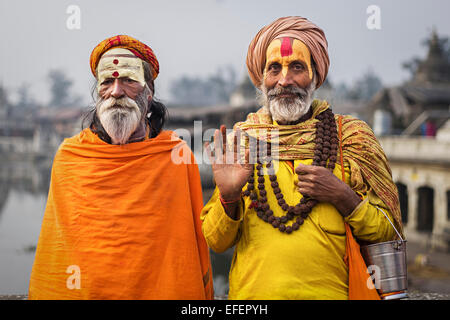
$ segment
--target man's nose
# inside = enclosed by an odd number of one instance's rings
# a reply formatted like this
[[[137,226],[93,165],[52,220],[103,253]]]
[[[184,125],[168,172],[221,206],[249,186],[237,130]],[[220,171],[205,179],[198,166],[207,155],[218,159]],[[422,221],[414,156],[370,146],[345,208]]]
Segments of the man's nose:
[[[284,70],[282,71],[285,71],[280,73],[280,77],[278,81],[278,85],[285,87],[289,86],[293,84],[293,80],[290,74],[290,72]]]
[[[115,79],[112,86],[111,96],[112,96],[117,99],[123,97],[125,94],[124,89],[123,89],[121,81],[119,79]]]

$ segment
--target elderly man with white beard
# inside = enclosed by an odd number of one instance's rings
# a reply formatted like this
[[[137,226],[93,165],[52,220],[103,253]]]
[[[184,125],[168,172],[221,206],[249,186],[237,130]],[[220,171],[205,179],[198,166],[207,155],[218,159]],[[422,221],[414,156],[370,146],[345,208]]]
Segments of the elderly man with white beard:
[[[323,31],[304,17],[284,17],[261,29],[248,47],[247,66],[251,80],[260,91],[259,100],[263,108],[248,115],[246,121],[236,124],[232,133],[227,135],[224,125],[215,132],[213,143],[206,149],[210,157],[216,188],[212,197],[202,211],[202,229],[208,244],[214,251],[221,252],[235,246],[229,278],[229,299],[380,299],[375,289],[367,286],[368,275],[359,253],[354,248],[358,245],[352,235],[360,241],[377,242],[392,240],[395,236],[394,230],[379,210],[383,210],[401,231],[401,222],[397,192],[386,158],[371,129],[362,121],[350,116],[334,115],[327,101],[313,100],[313,92],[325,81],[329,64],[326,39]]]
[[[144,139],[146,132],[146,122],[149,100],[152,96],[152,92],[146,83],[141,93],[136,94],[136,89],[138,82],[125,83],[127,80],[118,79],[114,81],[108,80],[103,82],[101,88],[95,110],[95,114],[97,114],[100,123],[99,127],[103,127],[112,144],[118,144],[122,145],[128,143],[139,141]],[[165,112],[164,106],[160,110],[163,116]],[[160,120],[164,122],[164,116]],[[94,122],[90,126],[95,127]]]
[[[90,62],[91,70],[97,81],[95,107],[88,118],[89,126],[73,137],[64,140],[54,157],[49,194],[30,280],[29,299],[213,299],[213,289],[209,250],[201,230],[200,214],[203,204],[199,171],[189,147],[171,132],[162,130],[166,112],[164,105],[154,99],[154,82],[159,72],[159,64],[151,48],[132,37],[121,35],[103,40],[92,52]],[[172,155],[182,151],[190,161],[182,163],[172,161]]]

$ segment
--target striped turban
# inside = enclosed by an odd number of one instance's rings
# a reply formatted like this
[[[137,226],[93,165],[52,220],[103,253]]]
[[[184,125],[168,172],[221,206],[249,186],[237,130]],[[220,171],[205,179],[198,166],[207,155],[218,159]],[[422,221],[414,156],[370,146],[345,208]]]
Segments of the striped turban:
[[[283,17],[266,26],[261,29],[249,45],[246,63],[250,78],[255,86],[259,88],[263,81],[263,76],[266,60],[266,52],[269,45],[273,40],[284,37],[291,37],[300,40],[308,47],[315,65],[317,76],[317,83],[316,88],[319,88],[324,81],[327,75],[329,66],[328,44],[323,30],[305,18],[294,16]]]
[[[92,52],[90,58],[90,64],[91,70],[95,77],[97,77],[97,67],[101,57],[105,52],[113,48],[124,48],[130,50],[134,55],[147,62],[151,65],[153,74],[153,80],[156,79],[159,72],[159,64],[154,53],[150,47],[139,41],[129,36],[125,35],[118,35],[104,40],[97,45]]]

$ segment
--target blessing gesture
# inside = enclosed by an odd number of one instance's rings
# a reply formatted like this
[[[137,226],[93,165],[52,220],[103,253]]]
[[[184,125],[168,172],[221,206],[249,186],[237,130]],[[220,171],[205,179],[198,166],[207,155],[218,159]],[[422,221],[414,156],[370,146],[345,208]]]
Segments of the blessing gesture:
[[[228,201],[232,201],[240,198],[241,191],[250,176],[253,172],[253,166],[249,162],[249,150],[247,149],[241,154],[240,140],[242,133],[239,129],[233,132],[228,139],[234,143],[227,145],[226,129],[226,125],[221,125],[219,130],[215,131],[213,143],[211,144],[207,142],[205,145],[206,151],[211,162],[214,178],[223,200]]]

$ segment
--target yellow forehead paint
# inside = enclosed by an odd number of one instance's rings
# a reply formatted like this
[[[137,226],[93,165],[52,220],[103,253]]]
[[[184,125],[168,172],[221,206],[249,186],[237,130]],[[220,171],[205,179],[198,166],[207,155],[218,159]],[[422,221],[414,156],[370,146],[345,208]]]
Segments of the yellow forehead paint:
[[[127,77],[138,82],[143,86],[145,86],[144,68],[143,67],[142,60],[134,55],[130,50],[122,48],[114,48],[103,54],[99,62],[97,69],[97,77],[98,81],[97,86],[97,91],[99,91],[100,85],[107,79],[111,79]]]
[[[291,38],[287,37],[276,39],[270,43],[266,52],[266,63],[264,71],[264,77],[266,79],[267,69],[271,64],[275,62],[279,63],[282,67],[282,74],[285,78],[290,64],[295,61],[300,61],[304,62],[307,66],[309,74],[309,78],[312,79],[311,57],[310,52],[306,45],[298,39],[292,39],[292,45],[291,42]]]

